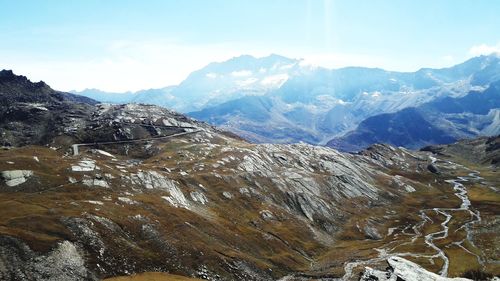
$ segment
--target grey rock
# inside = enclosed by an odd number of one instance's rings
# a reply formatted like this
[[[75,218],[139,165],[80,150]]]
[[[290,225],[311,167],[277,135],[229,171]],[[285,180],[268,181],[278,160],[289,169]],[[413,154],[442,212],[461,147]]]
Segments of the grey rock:
[[[440,172],[439,168],[435,165],[433,164],[429,164],[427,167],[428,170],[433,173],[437,174],[441,173]]]
[[[400,257],[392,256],[387,261],[389,266],[387,270],[383,271],[377,270],[367,267],[364,272],[359,281],[394,281],[398,280],[409,281],[470,281],[470,279],[464,278],[449,278],[440,276],[434,273],[428,271],[423,268],[417,264]]]
[[[33,175],[33,171],[29,170],[9,170],[1,172],[1,175],[4,179],[7,186],[11,187],[16,186],[25,182],[26,182],[27,178],[31,177]]]
[[[98,280],[98,278],[86,268],[85,261],[83,255],[77,247],[71,242],[67,241],[63,241],[59,243],[49,252],[45,254],[39,254],[33,251],[24,243],[16,239],[2,235],[0,238],[0,280],[20,280],[61,281]]]

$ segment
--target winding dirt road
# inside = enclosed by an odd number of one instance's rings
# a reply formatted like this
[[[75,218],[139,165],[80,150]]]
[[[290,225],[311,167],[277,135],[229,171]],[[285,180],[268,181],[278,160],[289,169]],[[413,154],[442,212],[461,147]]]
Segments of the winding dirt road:
[[[454,193],[461,201],[460,207],[454,208],[441,208],[423,209],[419,211],[420,215],[421,221],[410,227],[405,227],[401,233],[411,236],[410,242],[403,242],[399,240],[390,242],[381,247],[376,249],[379,253],[378,257],[372,259],[356,261],[346,263],[344,267],[345,273],[342,280],[356,280],[356,275],[353,271],[357,268],[363,266],[367,266],[383,262],[391,256],[409,257],[435,259],[439,258],[444,262],[438,274],[444,277],[448,276],[449,263],[449,259],[443,249],[436,245],[437,241],[448,238],[449,234],[451,221],[462,225],[454,231],[456,232],[463,229],[466,233],[466,238],[459,241],[454,241],[449,244],[459,247],[468,253],[474,255],[477,259],[479,264],[483,267],[484,261],[480,256],[472,252],[462,245],[466,241],[480,252],[474,244],[472,240],[472,225],[481,221],[480,212],[476,210],[472,207],[467,193],[467,189],[464,183],[471,181],[475,181],[482,180],[478,171],[473,171],[455,163],[447,162],[449,164],[459,166],[470,171],[469,175],[445,181],[452,185]],[[422,236],[426,245],[434,250],[436,254],[423,254],[404,252],[398,252],[396,249],[401,246],[414,243]],[[437,225],[439,230],[424,235],[423,230],[425,225]],[[457,212],[468,212],[470,215],[470,219],[465,221],[454,216]],[[444,220],[440,223],[431,219],[432,215],[444,216]],[[438,160],[434,157],[430,157],[433,164]],[[410,228],[414,233],[404,232]]]
[[[150,138],[132,139],[128,140],[114,141],[103,142],[87,143],[72,144],[73,155],[75,156],[79,154],[79,147],[82,146],[95,146],[102,145],[119,144],[130,143],[148,141],[152,141],[156,140],[172,138],[200,132],[202,130],[195,130],[191,131],[187,131],[170,135]],[[186,129],[190,129],[193,127],[179,127],[177,128]]]

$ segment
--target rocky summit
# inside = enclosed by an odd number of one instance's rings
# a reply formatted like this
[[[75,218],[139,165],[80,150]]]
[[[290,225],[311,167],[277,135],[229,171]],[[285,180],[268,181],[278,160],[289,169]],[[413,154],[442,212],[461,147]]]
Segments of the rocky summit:
[[[487,278],[500,274],[499,257],[500,204],[498,166],[499,137],[495,137],[414,151],[388,145],[376,144],[355,154],[302,143],[290,145],[268,144],[251,144],[234,135],[160,107],[140,104],[108,105],[52,90],[44,83],[32,83],[26,78],[4,70],[0,76],[0,131],[2,147],[0,160],[0,280],[149,280],[196,280],[444,280],[448,277],[474,278],[478,273]],[[470,157],[463,156],[460,151],[471,151]],[[429,164],[440,172],[431,172]]]

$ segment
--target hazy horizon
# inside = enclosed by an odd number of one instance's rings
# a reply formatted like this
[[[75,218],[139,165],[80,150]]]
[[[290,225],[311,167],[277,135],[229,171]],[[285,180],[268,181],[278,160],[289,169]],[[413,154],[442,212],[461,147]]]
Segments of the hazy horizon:
[[[110,91],[104,90],[100,88],[96,88],[88,87],[80,89],[75,89],[63,90],[53,87],[50,83],[43,79],[36,80],[29,76],[26,77],[32,81],[32,82],[43,81],[49,84],[53,89],[62,91],[78,93],[83,92],[87,90],[95,90],[110,93],[125,94],[130,93],[134,93],[142,91],[165,88],[178,86],[186,77],[175,84],[169,84],[154,88],[143,88],[135,90],[114,91]],[[211,63],[222,63],[243,56],[251,56],[257,59],[261,59],[270,56],[280,54],[271,54],[264,56],[258,56],[246,55],[244,54],[236,57],[232,57],[222,61],[214,61],[204,66],[199,69],[195,69],[187,74],[187,76],[193,72],[201,69],[207,66]],[[496,52],[481,54],[468,58],[464,61],[452,64],[448,66],[438,67],[436,69],[451,67],[465,62],[470,59],[482,56],[490,56],[495,55],[500,57],[500,52]],[[320,67],[328,69],[339,69],[347,67],[366,67],[364,66],[348,65],[340,67],[330,67],[318,65],[308,64],[312,67]],[[374,66],[366,68],[377,68],[382,69],[387,71],[402,72],[409,72],[409,73],[417,71],[421,69],[432,68],[424,66],[420,67],[414,71],[413,70],[407,71],[401,71],[381,68],[381,67]],[[11,70],[15,75],[19,75],[26,76],[26,74],[20,73],[14,69],[3,68],[6,70]],[[300,61],[300,63],[307,62],[302,58],[288,58]]]
[[[34,80],[43,80],[56,89],[66,91],[93,88],[113,92],[134,91],[179,84],[190,73],[212,62],[220,62],[242,55],[262,57],[273,53],[291,58],[301,58],[308,64],[329,68],[338,68],[348,66],[376,67],[394,71],[415,71],[423,67],[438,68],[453,66],[475,56],[500,52],[500,20],[497,16],[500,4],[489,1],[421,1],[417,2],[399,1],[306,1],[220,1],[148,1],[147,5],[133,1],[74,1],[70,2],[50,1],[12,1],[0,0],[0,67],[29,77]]]

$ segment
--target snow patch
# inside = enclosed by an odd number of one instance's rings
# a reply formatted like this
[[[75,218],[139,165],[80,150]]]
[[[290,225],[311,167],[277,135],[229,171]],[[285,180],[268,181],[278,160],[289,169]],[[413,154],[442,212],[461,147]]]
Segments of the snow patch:
[[[248,78],[244,80],[240,80],[235,83],[240,87],[243,87],[248,86],[258,81],[258,80],[259,79],[251,77],[253,78]]]
[[[269,87],[271,86],[274,87],[281,87],[289,78],[288,74],[277,74],[279,75],[274,75],[266,77],[260,81],[261,85]]]
[[[215,73],[208,73],[205,75],[207,78],[214,79],[218,77],[219,76]]]

